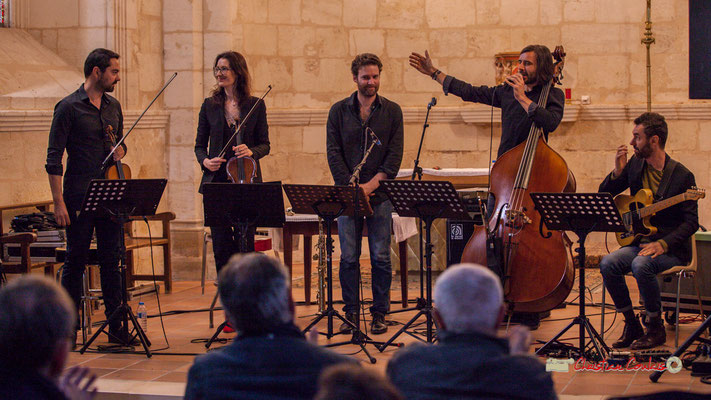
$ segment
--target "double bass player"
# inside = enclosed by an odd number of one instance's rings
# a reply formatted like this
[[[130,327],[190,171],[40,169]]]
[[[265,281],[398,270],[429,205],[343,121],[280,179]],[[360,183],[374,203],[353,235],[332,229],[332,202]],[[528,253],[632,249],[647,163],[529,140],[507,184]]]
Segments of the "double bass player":
[[[474,86],[445,73],[433,65],[429,52],[425,51],[424,56],[414,51],[409,58],[409,62],[412,67],[441,84],[445,95],[452,93],[465,101],[486,104],[501,109],[502,134],[497,153],[497,159],[513,148],[526,141],[533,124],[540,127],[546,140],[549,133],[555,130],[562,120],[564,107],[564,94],[559,88],[551,87],[544,106],[539,105],[539,99],[544,91],[544,87],[553,79],[555,71],[552,54],[545,45],[528,45],[521,50],[518,61],[518,72],[507,77],[503,85],[495,86]],[[522,322],[534,329],[539,325],[539,313],[521,313],[520,317]],[[496,199],[490,196],[488,200],[488,217],[492,216]],[[499,265],[499,276],[503,275],[501,270],[503,266]]]

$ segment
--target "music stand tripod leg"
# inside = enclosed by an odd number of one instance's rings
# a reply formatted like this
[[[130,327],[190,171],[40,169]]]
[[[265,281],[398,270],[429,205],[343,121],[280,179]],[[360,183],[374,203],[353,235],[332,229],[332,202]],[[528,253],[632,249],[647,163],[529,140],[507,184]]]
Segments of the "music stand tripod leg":
[[[432,216],[420,216],[425,223],[425,259],[426,263],[425,272],[426,291],[425,306],[409,321],[387,341],[377,349],[381,352],[403,333],[410,333],[406,330],[421,316],[426,315],[426,340],[429,344],[434,341],[432,309],[432,270],[431,266],[433,247],[431,240],[431,228],[433,221],[438,217],[436,215]]]
[[[220,334],[224,329],[227,324],[227,321],[223,321],[218,327],[213,335],[208,341],[205,345],[205,347],[209,349],[213,342],[217,339]]]
[[[122,344],[129,347],[133,338],[128,336],[128,322],[132,321],[134,330],[138,333],[138,339],[145,351],[147,357],[150,358],[152,355],[148,347],[151,345],[134,316],[128,303],[128,299],[126,283],[126,258],[125,235],[124,223],[129,220],[128,216],[123,213],[116,213],[115,216],[119,225],[119,254],[121,255],[119,261],[119,268],[121,272],[121,303],[117,308],[104,322],[94,335],[84,345],[79,351],[82,355],[98,336],[102,332],[103,332],[110,323],[118,319],[122,322],[121,330],[123,338],[129,342]]]

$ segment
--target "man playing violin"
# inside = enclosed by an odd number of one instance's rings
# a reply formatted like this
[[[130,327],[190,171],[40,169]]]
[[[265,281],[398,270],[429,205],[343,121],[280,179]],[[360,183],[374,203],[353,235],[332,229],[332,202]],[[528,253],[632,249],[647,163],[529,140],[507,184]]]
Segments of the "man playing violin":
[[[528,45],[521,50],[518,61],[517,72],[507,77],[503,85],[493,86],[474,86],[445,73],[434,67],[428,50],[424,56],[414,52],[409,56],[409,62],[412,67],[442,84],[445,95],[451,93],[469,102],[481,103],[501,108],[501,119],[502,127],[501,140],[498,148],[497,157],[527,140],[532,124],[540,126],[547,141],[548,134],[556,129],[562,120],[564,107],[564,94],[558,87],[551,87],[545,107],[539,107],[538,101],[545,85],[553,79],[555,71],[552,54],[545,45]],[[540,319],[539,314],[516,313],[516,317],[533,329],[537,329]],[[490,217],[495,205],[494,196],[488,196],[488,217]]]
[[[119,55],[111,50],[99,48],[94,50],[87,56],[84,66],[85,82],[73,93],[63,99],[55,106],[48,144],[46,166],[53,199],[55,216],[58,224],[66,227],[66,261],[62,269],[62,283],[78,309],[82,288],[82,276],[89,257],[89,250],[93,232],[96,232],[98,262],[100,268],[102,293],[106,308],[105,313],[108,318],[119,305],[121,298],[121,276],[118,268],[120,241],[120,225],[109,218],[92,216],[79,213],[82,201],[92,179],[103,178],[102,162],[112,149],[112,142],[114,131],[119,140],[123,134],[123,117],[120,103],[113,97],[108,95],[120,80]],[[116,321],[109,326],[109,342],[127,343],[127,333],[121,329],[121,321]],[[126,153],[126,147],[123,143],[113,154],[114,161],[120,160]],[[66,149],[67,155],[67,167],[63,177],[62,159]]]
[[[637,238],[633,243],[604,256],[599,266],[605,285],[612,298],[618,312],[624,315],[625,324],[622,336],[612,346],[616,348],[630,347],[634,350],[646,349],[665,344],[666,335],[661,315],[661,295],[656,275],[674,266],[687,264],[692,258],[690,237],[699,229],[697,201],[687,200],[658,212],[651,219],[652,224],[658,228],[658,233]],[[629,144],[634,147],[634,155],[628,160],[628,148],[626,144],[618,147],[615,158],[615,168],[600,185],[599,192],[607,192],[616,195],[628,188],[633,195],[643,188],[651,190],[655,202],[683,193],[695,185],[695,177],[685,166],[674,160],[664,151],[669,131],[665,119],[661,114],[646,112],[635,119],[632,139]],[[624,275],[630,272],[635,276],[646,313],[646,333],[635,315]]]
[[[341,251],[339,274],[347,320],[354,322],[358,311],[357,296],[363,224],[367,223],[372,276],[373,305],[370,310],[372,315],[371,330],[375,335],[388,331],[384,316],[389,310],[389,294],[392,276],[392,267],[390,257],[391,216],[393,208],[385,193],[378,190],[381,179],[395,179],[403,156],[403,116],[400,106],[378,94],[382,63],[376,55],[368,53],[359,54],[352,62],[351,70],[357,89],[352,95],[334,104],[330,109],[327,124],[327,158],[335,184],[347,186],[355,168],[360,162],[371,143],[379,140],[380,144],[374,147],[360,173],[359,180],[365,195],[369,197],[374,215],[357,219],[347,216],[338,217],[338,233]],[[350,326],[343,324],[340,331],[348,331]]]

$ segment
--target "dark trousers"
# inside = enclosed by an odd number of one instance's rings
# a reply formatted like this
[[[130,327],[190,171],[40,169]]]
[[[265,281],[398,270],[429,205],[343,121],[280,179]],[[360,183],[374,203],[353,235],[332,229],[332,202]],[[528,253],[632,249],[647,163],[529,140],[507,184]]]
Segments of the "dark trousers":
[[[78,310],[82,292],[82,279],[89,256],[89,249],[94,231],[96,231],[98,263],[100,268],[101,287],[105,306],[105,314],[107,318],[117,309],[121,301],[121,275],[118,267],[120,246],[120,225],[108,218],[99,217],[95,218],[87,214],[77,217],[78,206],[73,207],[67,202],[70,219],[70,225],[66,227],[67,243],[66,261],[62,269],[61,284],[67,290]],[[109,326],[112,331],[120,327],[120,321]]]
[[[220,271],[233,255],[237,253],[245,253],[254,252],[254,239],[256,228],[251,226],[247,228],[245,237],[244,250],[241,246],[242,242],[238,227],[233,227],[228,226],[224,227],[210,227],[213,243],[213,250],[218,276]]]

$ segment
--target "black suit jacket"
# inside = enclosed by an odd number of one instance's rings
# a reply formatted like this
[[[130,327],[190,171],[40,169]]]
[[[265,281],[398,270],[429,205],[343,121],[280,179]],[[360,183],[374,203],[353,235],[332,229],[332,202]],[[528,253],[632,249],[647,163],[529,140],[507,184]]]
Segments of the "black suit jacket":
[[[204,159],[217,157],[224,146],[224,132],[227,122],[224,115],[224,109],[211,98],[206,98],[201,107],[194,150],[199,164],[203,171],[203,175],[199,190],[200,194],[204,184],[212,181],[216,173],[206,169],[203,164]],[[270,153],[270,147],[265,103],[261,100],[243,128],[242,137],[243,141],[253,153],[252,157],[257,163],[257,171],[256,182],[262,182],[262,175],[259,160]],[[240,104],[240,121],[242,121],[252,107],[259,99],[253,96]]]
[[[658,228],[658,232],[650,237],[651,240],[664,240],[668,246],[668,252],[678,257],[684,262],[689,262],[691,258],[691,245],[689,238],[699,229],[698,218],[698,205],[696,201],[688,200],[680,203],[659,212],[651,218],[651,223]],[[665,164],[661,181],[655,197],[655,202],[683,193],[695,185],[695,177],[686,167],[666,155]],[[642,175],[646,166],[646,161],[634,155],[628,162],[619,177],[612,179],[612,172],[608,175],[599,187],[599,192],[607,192],[616,195],[629,188],[632,195],[636,194],[642,187]]]

